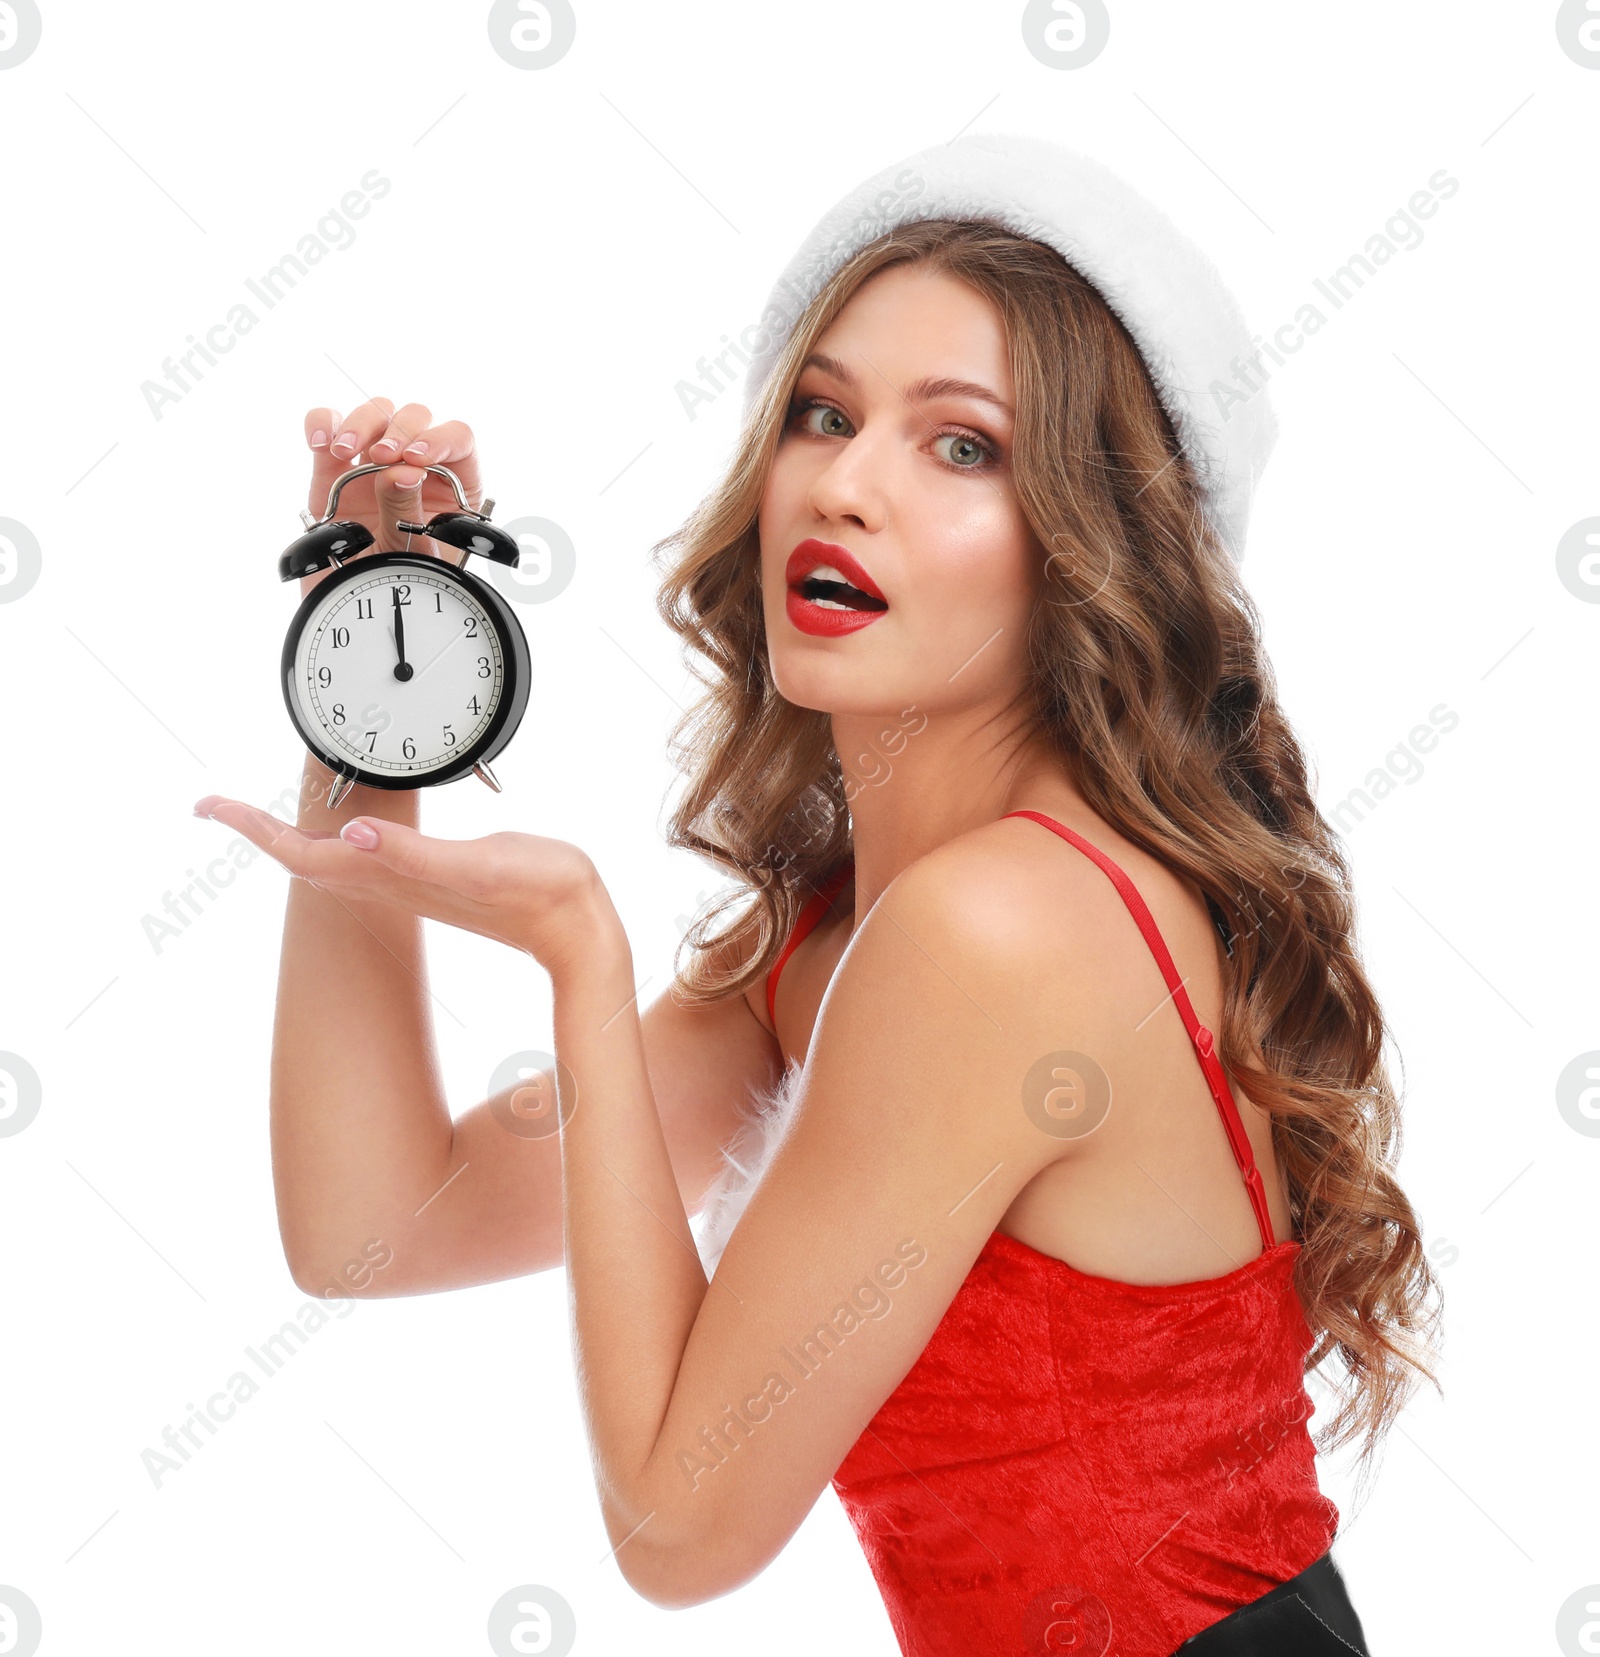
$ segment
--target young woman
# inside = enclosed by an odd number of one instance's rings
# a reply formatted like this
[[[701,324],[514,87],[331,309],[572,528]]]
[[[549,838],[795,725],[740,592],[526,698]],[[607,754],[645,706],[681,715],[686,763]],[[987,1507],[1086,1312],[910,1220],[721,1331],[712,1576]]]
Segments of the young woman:
[[[705,661],[706,696],[673,735],[687,783],[670,830],[736,882],[692,930],[679,979],[640,1016],[629,941],[594,864],[577,846],[514,831],[453,843],[419,833],[416,796],[356,788],[329,812],[326,772],[309,757],[297,826],[219,796],[198,805],[291,870],[272,1072],[273,1158],[284,1244],[297,1283],[319,1290],[376,1234],[393,1253],[366,1293],[418,1293],[567,1265],[599,1502],[625,1579],[662,1607],[718,1597],[763,1569],[831,1481],[857,1531],[905,1653],[1083,1652],[1131,1657],[1367,1649],[1330,1551],[1340,1516],[1317,1486],[1305,1375],[1327,1358],[1338,1403],[1323,1448],[1360,1438],[1369,1457],[1427,1363],[1437,1287],[1390,1160],[1399,1114],[1380,1052],[1385,1027],[1355,950],[1347,864],[1312,799],[1232,557],[1243,526],[1124,322],[1062,251],[986,215],[923,211],[817,265],[798,316],[770,337],[731,474],[675,538],[660,608]],[[526,1082],[452,1120],[437,1080],[418,916],[456,924],[530,953],[552,977],[557,1065],[539,1079],[559,1120],[528,1115]],[[445,463],[481,498],[470,430],[378,398],[346,417],[311,411],[312,503],[362,458],[388,463],[366,498],[381,551],[423,510],[414,458]]]

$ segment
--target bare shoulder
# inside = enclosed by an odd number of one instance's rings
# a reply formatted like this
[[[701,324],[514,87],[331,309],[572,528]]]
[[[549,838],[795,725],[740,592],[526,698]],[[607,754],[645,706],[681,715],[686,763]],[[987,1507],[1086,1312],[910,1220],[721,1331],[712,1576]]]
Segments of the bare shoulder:
[[[1017,832],[1021,823],[994,822],[952,838],[908,866],[883,891],[847,947],[839,968],[841,984],[881,975],[894,979],[882,992],[903,1003],[906,1017],[925,1007],[923,1019],[947,1017],[957,1008],[1002,1040],[984,1047],[1010,1065],[1038,1044],[1042,1027],[1053,1015],[1057,1024],[1075,972],[1088,968],[1096,951],[1066,947],[1074,936],[1084,943],[1084,923],[1073,888],[1083,885],[1081,873],[1047,882],[1049,850]]]
[[[1016,967],[1060,956],[1066,936],[1094,923],[1105,878],[1089,860],[1066,849],[1058,838],[1019,819],[999,819],[952,838],[908,867],[883,893],[896,916],[913,916],[936,928],[975,965],[992,964],[1016,976]]]
[[[1100,1040],[1103,1030],[1126,1023],[1131,1006],[1148,1012],[1155,963],[1119,891],[1103,869],[1080,849],[1030,819],[1006,817],[956,836],[908,867],[883,893],[884,926],[896,928],[954,972],[959,965],[961,983],[1016,1037],[1022,1051],[1065,1035]],[[1128,875],[1154,914],[1170,948],[1207,983],[1215,971],[1212,952],[1216,938],[1203,902],[1180,875],[1103,823],[1083,836]]]

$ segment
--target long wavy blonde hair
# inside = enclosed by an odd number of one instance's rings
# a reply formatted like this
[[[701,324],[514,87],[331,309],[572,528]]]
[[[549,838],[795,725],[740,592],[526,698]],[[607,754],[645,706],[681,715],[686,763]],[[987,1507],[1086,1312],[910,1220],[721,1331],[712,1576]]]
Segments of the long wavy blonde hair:
[[[931,220],[901,226],[848,260],[799,319],[748,418],[726,478],[652,554],[665,569],[657,601],[705,692],[671,730],[668,749],[686,784],[667,824],[668,843],[701,853],[734,879],[690,924],[673,986],[680,999],[705,1003],[743,992],[772,968],[802,904],[852,852],[849,795],[827,713],[789,704],[774,686],[763,625],[758,510],[801,367],[822,332],[866,278],[892,265],[916,264],[951,275],[987,297],[1004,323],[1017,399],[1011,476],[1046,568],[1028,634],[1032,723],[1095,809],[1129,838],[1195,882],[1230,937],[1219,1054],[1238,1087],[1269,1115],[1286,1174],[1298,1254],[1295,1283],[1314,1336],[1307,1371],[1330,1359],[1336,1409],[1317,1446],[1330,1451],[1359,1436],[1364,1467],[1419,1380],[1430,1367],[1443,1301],[1414,1213],[1393,1172],[1401,1141],[1399,1105],[1382,1056],[1386,1027],[1354,944],[1354,904],[1346,856],[1308,789],[1306,759],[1280,707],[1254,604],[1202,509],[1197,482],[1130,336],[1093,286],[1053,250],[986,222]]]

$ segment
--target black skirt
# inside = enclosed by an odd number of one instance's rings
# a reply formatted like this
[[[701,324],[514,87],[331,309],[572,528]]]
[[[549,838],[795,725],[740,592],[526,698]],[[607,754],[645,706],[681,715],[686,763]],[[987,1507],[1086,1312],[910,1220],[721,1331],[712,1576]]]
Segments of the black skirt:
[[[1361,1624],[1330,1551],[1298,1574],[1184,1641],[1172,1657],[1351,1657],[1370,1657]]]

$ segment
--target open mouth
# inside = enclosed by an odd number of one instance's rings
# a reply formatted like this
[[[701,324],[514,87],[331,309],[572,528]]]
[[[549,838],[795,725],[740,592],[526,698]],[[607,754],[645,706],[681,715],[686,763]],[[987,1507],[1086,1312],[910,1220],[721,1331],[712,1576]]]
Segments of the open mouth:
[[[785,610],[788,621],[799,632],[821,639],[840,639],[874,625],[890,607],[872,575],[848,548],[812,537],[799,542],[785,562],[786,593]]]
[[[824,609],[882,612],[888,608],[886,601],[876,598],[845,581],[836,571],[824,567],[809,575],[794,588],[800,596]]]

